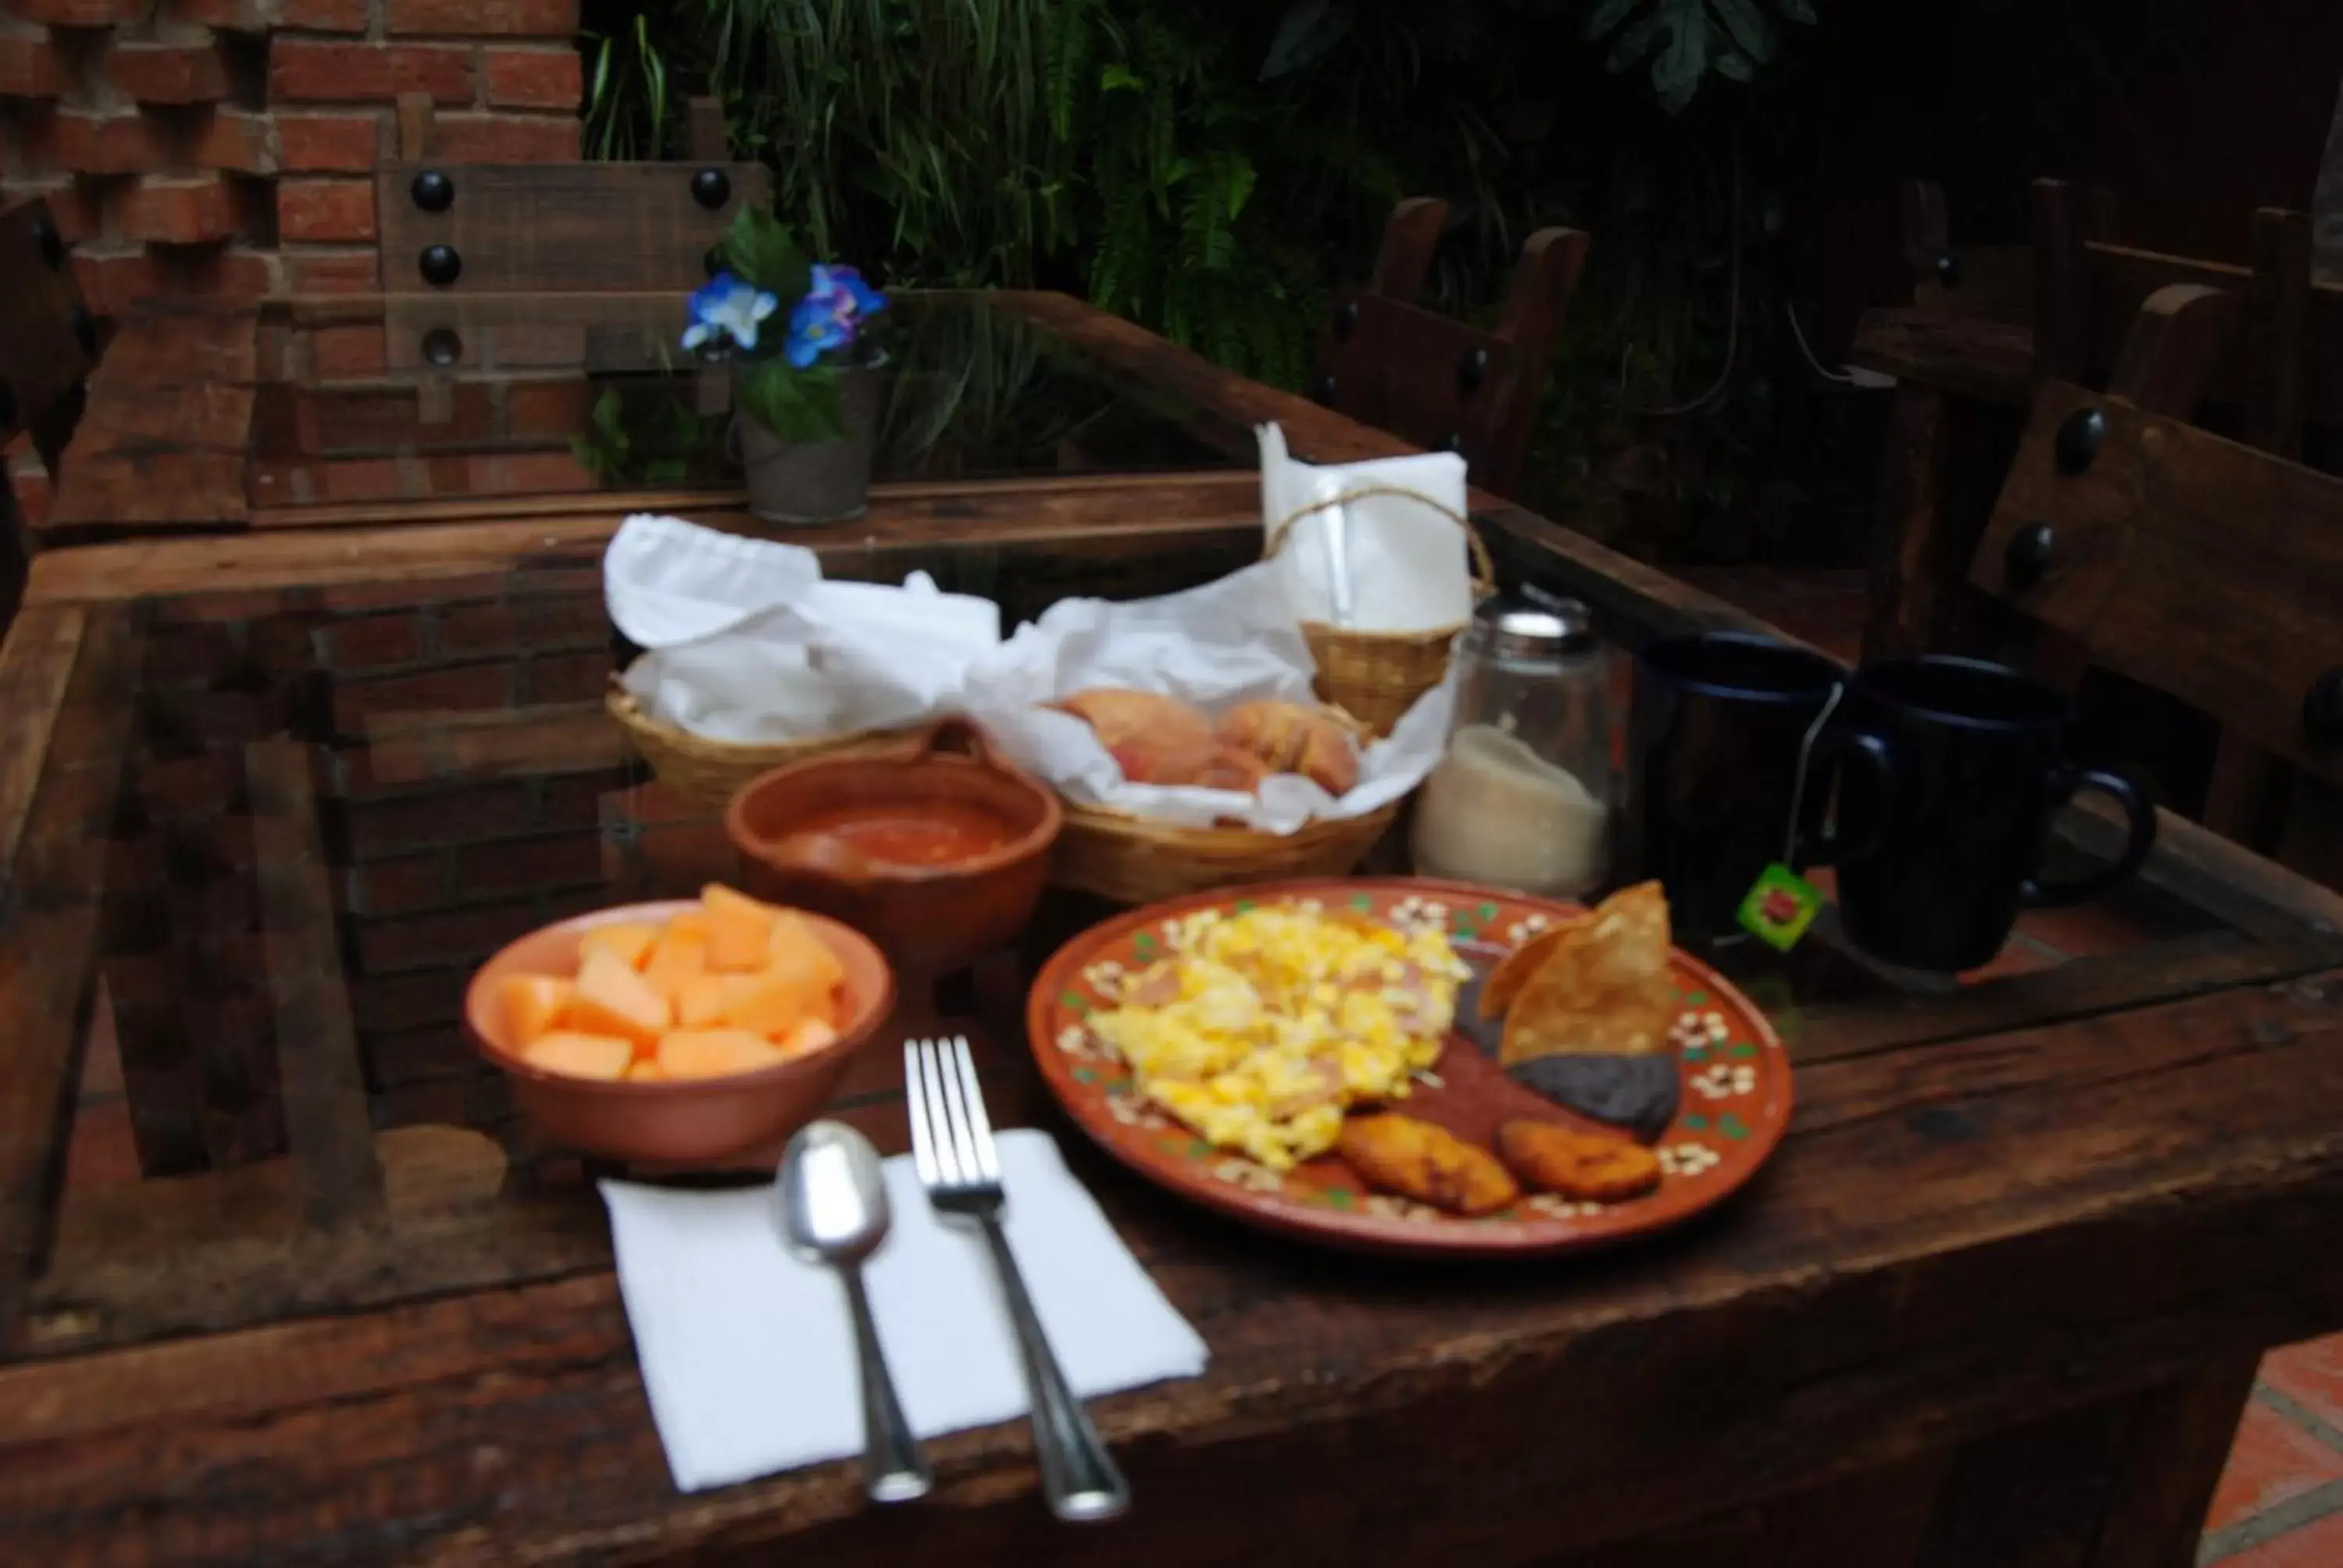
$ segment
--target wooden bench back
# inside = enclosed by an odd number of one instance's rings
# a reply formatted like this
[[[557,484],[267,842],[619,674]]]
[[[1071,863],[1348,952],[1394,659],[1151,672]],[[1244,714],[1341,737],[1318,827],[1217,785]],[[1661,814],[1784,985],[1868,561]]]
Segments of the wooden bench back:
[[[2054,381],[2037,394],[2017,457],[1969,572],[1972,583],[2080,643],[2091,660],[2174,695],[2218,718],[2229,732],[2334,783],[2343,784],[2343,481],[2145,408],[2129,399]]]
[[[96,321],[81,301],[63,240],[45,202],[34,201],[0,212],[0,447],[30,429],[52,468],[70,430],[75,397],[96,364],[99,345]]]
[[[401,102],[401,157],[377,171],[377,197],[381,274],[386,292],[437,295],[519,292],[577,293],[652,290],[695,286],[712,270],[712,252],[743,203],[769,204],[770,173],[760,164],[727,161],[719,117],[711,123],[709,105],[692,108],[693,157],[677,162],[458,165],[432,158],[429,106]]]
[[[2303,424],[2343,425],[2343,286],[2311,281],[2311,220],[2300,212],[2268,207],[2254,214],[2251,266],[2165,254],[2120,244],[2115,196],[2105,189],[2044,178],[2031,187],[2031,243],[2020,246],[1956,246],[1951,236],[1945,192],[1932,182],[1911,181],[1904,197],[1903,242],[1917,307],[1945,316],[2025,325],[2033,333],[2032,387],[2056,378],[2089,386],[2108,386],[2144,305],[2161,290],[2181,285],[2219,289],[2237,297],[2242,309],[2206,367],[2201,397],[2206,405],[2237,409],[2239,430],[2255,445],[2285,454],[2299,453]],[[2011,386],[2004,396],[2016,400],[2032,388]]]
[[[1447,211],[1445,204],[1428,197],[1401,203],[1392,215],[1370,283],[1338,294],[1321,340],[1310,390],[1320,402],[1428,448],[1458,451],[1468,459],[1472,483],[1504,495],[1516,489],[1553,357],[1591,241],[1582,231],[1552,227],[1534,233],[1523,246],[1499,325],[1487,332],[1416,306]]]

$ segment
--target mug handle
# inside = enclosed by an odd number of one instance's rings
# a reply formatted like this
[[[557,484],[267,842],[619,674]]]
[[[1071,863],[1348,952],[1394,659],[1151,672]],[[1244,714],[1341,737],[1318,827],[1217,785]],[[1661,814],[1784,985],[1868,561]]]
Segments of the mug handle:
[[[2128,778],[2107,770],[2093,769],[2070,772],[2057,798],[2062,803],[2079,792],[2095,789],[2114,799],[2123,809],[2130,829],[2125,849],[2112,864],[2069,882],[2047,882],[2029,878],[2020,889],[2020,902],[2026,907],[2065,907],[2085,902],[2137,872],[2153,849],[2157,832],[2156,809],[2143,788]]]
[[[1856,759],[1871,775],[1883,806],[1875,822],[1863,835],[1852,839],[1843,837],[1835,824],[1813,836],[1811,843],[1802,832],[1798,837],[1799,859],[1805,866],[1834,866],[1877,849],[1890,828],[1888,814],[1894,799],[1894,767],[1892,749],[1883,737],[1865,731],[1843,731],[1820,738],[1808,767],[1807,791],[1825,790],[1836,771]]]

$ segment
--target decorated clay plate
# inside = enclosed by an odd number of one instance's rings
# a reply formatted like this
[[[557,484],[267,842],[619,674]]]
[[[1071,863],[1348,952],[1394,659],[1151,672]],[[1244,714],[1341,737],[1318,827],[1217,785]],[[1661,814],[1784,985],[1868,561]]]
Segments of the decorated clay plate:
[[[1478,981],[1504,953],[1536,931],[1584,914],[1579,907],[1435,879],[1353,879],[1224,890],[1149,906],[1101,924],[1068,943],[1043,969],[1029,999],[1030,1040],[1043,1078],[1070,1114],[1105,1150],[1143,1176],[1185,1197],[1251,1223],[1331,1245],[1377,1251],[1469,1256],[1542,1255],[1600,1244],[1675,1224],[1724,1201],[1750,1179],[1780,1142],[1792,1111],[1787,1055],[1760,1010],[1709,968],[1678,950],[1672,968],[1681,1009],[1673,1032],[1682,1091],[1674,1119],[1650,1139],[1664,1172],[1659,1188],[1639,1198],[1603,1205],[1533,1193],[1497,1213],[1467,1219],[1373,1191],[1331,1152],[1282,1173],[1205,1141],[1135,1092],[1129,1069],[1085,1027],[1091,1013],[1116,1006],[1122,979],[1163,957],[1178,919],[1209,908],[1234,913],[1286,902],[1347,910],[1401,927],[1437,922],[1476,977],[1459,1001],[1459,1020],[1470,1019]],[[1433,1122],[1485,1148],[1502,1121],[1525,1116],[1596,1132],[1620,1131],[1558,1105],[1513,1081],[1466,1026],[1453,1030],[1433,1070],[1391,1109]]]

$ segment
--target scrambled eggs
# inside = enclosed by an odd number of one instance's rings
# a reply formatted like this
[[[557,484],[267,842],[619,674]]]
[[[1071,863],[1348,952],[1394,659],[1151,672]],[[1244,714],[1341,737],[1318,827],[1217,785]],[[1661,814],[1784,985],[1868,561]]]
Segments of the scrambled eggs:
[[[1404,1098],[1412,1074],[1435,1063],[1453,1019],[1457,986],[1470,972],[1437,928],[1405,933],[1360,917],[1282,905],[1232,915],[1206,910],[1174,924],[1165,935],[1172,955],[1126,979],[1116,1008],[1091,1019],[1093,1033],[1131,1067],[1138,1090],[1206,1140],[1280,1171],[1333,1146],[1349,1104]]]

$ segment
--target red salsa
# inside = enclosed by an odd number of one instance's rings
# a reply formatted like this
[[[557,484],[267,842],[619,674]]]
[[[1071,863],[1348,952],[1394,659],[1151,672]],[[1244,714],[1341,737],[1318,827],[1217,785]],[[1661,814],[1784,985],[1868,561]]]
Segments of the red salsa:
[[[990,813],[970,807],[940,802],[917,808],[850,808],[821,814],[797,826],[797,830],[831,835],[870,859],[907,866],[937,866],[966,861],[1005,847],[1017,833]]]

